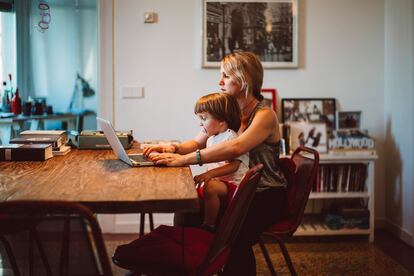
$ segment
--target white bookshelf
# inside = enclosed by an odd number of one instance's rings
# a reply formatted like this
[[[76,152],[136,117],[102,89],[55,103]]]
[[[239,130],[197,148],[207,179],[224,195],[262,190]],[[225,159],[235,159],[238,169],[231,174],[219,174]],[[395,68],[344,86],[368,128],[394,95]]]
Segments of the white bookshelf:
[[[301,225],[295,233],[296,236],[317,236],[340,235],[368,235],[370,243],[374,241],[374,219],[375,215],[374,210],[374,187],[375,183],[374,178],[374,171],[375,161],[377,158],[377,154],[354,154],[347,155],[345,154],[320,154],[320,164],[342,164],[346,165],[351,164],[364,164],[367,170],[364,191],[358,192],[353,191],[347,192],[342,191],[334,192],[311,192],[305,212],[305,215]],[[336,230],[331,229],[322,221],[315,218],[319,210],[318,210],[327,200],[331,201],[340,200],[345,201],[351,199],[360,199],[364,201],[370,213],[368,229],[350,228],[344,228]]]

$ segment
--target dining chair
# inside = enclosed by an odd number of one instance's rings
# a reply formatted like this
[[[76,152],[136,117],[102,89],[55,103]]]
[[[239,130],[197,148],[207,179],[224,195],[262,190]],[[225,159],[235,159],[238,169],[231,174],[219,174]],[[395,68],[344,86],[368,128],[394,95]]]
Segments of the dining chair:
[[[9,201],[0,203],[0,255],[4,257],[0,265],[0,270],[7,273],[12,271],[14,275],[101,275],[108,276],[113,275],[100,228],[92,212],[84,206],[76,203],[60,201]]]
[[[116,250],[112,258],[113,262],[120,267],[130,270],[133,274],[160,275],[211,275],[220,272],[229,258],[231,247],[244,220],[260,178],[263,166],[258,164],[247,172],[240,184],[223,216],[215,234],[209,232],[199,228],[189,227],[182,227],[161,225],[148,234],[131,242],[131,243],[119,246]]]
[[[259,244],[265,260],[272,275],[276,274],[263,240],[275,240],[279,245],[290,272],[293,275],[297,275],[284,242],[286,238],[290,237],[294,234],[301,222],[304,214],[304,210],[308,200],[310,192],[317,180],[317,175],[319,167],[319,155],[316,150],[302,146],[296,149],[290,158],[281,158],[281,168],[288,182],[287,189],[287,202],[286,215],[282,219],[278,221],[263,232],[259,240]]]

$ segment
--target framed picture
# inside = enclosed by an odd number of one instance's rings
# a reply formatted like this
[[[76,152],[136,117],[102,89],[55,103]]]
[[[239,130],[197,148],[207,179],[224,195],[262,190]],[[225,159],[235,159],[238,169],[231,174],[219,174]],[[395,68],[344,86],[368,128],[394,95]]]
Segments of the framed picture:
[[[361,127],[361,111],[338,111],[337,116],[337,128],[340,129],[360,129]]]
[[[203,0],[202,9],[202,67],[219,67],[221,59],[228,54],[239,51],[247,51],[254,52],[261,60],[265,68],[294,68],[298,66],[298,0],[232,0],[228,1],[210,0]]]
[[[300,121],[298,122],[321,123],[325,123],[327,127],[328,133],[335,129],[336,118],[335,105],[335,98],[316,98],[300,99],[286,98],[282,100],[282,120],[284,123],[293,122]]]
[[[276,97],[277,93],[276,89],[270,89],[264,88],[266,89],[262,89],[261,92],[264,98],[263,103],[264,101],[265,105],[271,108],[276,112]]]
[[[326,124],[322,123],[293,122],[289,122],[290,130],[290,151],[293,152],[296,148],[300,146],[304,146],[316,149],[320,153],[326,153],[328,148],[327,145],[327,129]]]

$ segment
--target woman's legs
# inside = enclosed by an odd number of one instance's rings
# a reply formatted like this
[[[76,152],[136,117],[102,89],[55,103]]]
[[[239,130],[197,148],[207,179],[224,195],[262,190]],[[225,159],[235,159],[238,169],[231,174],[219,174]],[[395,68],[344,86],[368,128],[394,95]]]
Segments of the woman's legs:
[[[243,224],[231,250],[230,258],[224,270],[224,275],[256,275],[256,264],[252,246],[257,242],[260,235],[265,229],[274,223],[284,215],[286,206],[286,190],[282,188],[275,188],[260,192],[256,192]]]

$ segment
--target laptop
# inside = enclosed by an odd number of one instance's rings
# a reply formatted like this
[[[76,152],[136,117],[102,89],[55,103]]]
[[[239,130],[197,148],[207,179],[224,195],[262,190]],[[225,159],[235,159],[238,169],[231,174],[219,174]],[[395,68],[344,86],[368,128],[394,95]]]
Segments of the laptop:
[[[146,158],[143,154],[127,154],[120,141],[116,134],[116,133],[110,121],[97,117],[97,121],[99,126],[103,132],[115,154],[119,159],[132,167],[149,166],[154,166],[155,164],[151,161]]]

